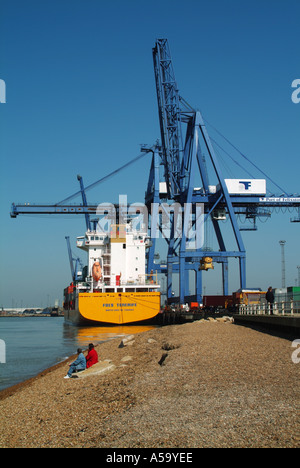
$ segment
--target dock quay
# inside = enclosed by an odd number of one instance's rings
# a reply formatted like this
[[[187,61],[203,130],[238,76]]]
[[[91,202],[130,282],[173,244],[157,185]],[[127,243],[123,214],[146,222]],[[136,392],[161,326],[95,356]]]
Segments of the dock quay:
[[[276,302],[271,306],[265,303],[248,305],[241,304],[236,313],[233,314],[234,321],[238,324],[261,326],[266,329],[279,330],[283,332],[300,333],[300,302],[298,301],[288,300],[290,301],[280,301]]]
[[[157,316],[157,324],[164,326],[165,325],[180,324],[197,321],[202,319],[215,318],[221,317],[224,315],[231,315],[233,314],[228,314],[227,310],[223,310],[219,312],[212,312],[204,310],[190,310],[192,311],[180,310],[176,310],[164,311]]]
[[[265,328],[272,329],[280,330],[284,332],[298,332],[300,336],[300,314],[288,315],[280,315],[258,314],[233,314],[234,322],[238,324],[252,325],[261,326]]]
[[[182,311],[178,310],[172,311],[165,311],[158,316],[158,324],[163,326],[165,325],[180,324],[202,320],[214,320],[218,321],[225,317],[229,317],[233,319],[234,323],[241,325],[256,326],[271,330],[275,330],[290,333],[298,333],[300,337],[300,313],[296,313],[275,311],[272,316],[268,311],[250,307],[242,307],[239,311],[231,312],[226,309],[221,309],[214,312],[204,310],[188,311]]]

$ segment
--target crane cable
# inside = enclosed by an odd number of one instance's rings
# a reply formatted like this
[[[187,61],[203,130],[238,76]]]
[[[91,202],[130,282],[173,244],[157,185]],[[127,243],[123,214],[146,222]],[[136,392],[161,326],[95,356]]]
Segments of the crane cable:
[[[288,196],[287,192],[283,189],[274,181],[263,171],[255,164],[245,155],[232,143],[219,131],[211,124],[205,119],[204,119],[207,124],[209,125],[228,143],[246,160],[251,164],[261,173],[268,179],[287,196]]]
[[[126,168],[139,160],[147,154],[153,150],[150,149],[148,150],[143,152],[125,164],[119,168],[113,171],[107,175],[103,177],[97,181],[85,187],[85,191],[87,191],[91,189],[97,185],[105,181],[122,170]],[[56,204],[55,206],[63,204],[68,201],[77,196],[81,194],[81,190],[80,190],[75,193],[71,195],[63,200],[57,203]]]

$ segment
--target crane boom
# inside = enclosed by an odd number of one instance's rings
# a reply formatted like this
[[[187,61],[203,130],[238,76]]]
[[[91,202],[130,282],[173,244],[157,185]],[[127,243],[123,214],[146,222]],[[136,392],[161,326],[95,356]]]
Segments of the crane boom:
[[[39,215],[43,214],[72,215],[93,215],[98,214],[97,210],[99,205],[95,204],[88,204],[85,206],[81,204],[66,204],[62,205],[42,204],[31,204],[27,203],[21,204],[12,203],[10,214],[11,218],[15,218],[19,215],[34,214]],[[293,208],[300,209],[300,196],[292,197],[284,197],[280,196],[274,197],[260,197],[254,196],[250,197],[236,196],[230,196],[233,207],[241,214],[240,209],[249,207],[260,208]],[[194,193],[192,197],[192,203],[200,202],[206,204],[211,204],[217,197],[217,195],[199,194]],[[223,197],[218,204],[219,208],[225,208],[225,203]],[[299,216],[294,219],[298,220],[300,216]]]
[[[157,97],[163,156],[164,160],[165,174],[169,196],[172,198],[178,194],[180,190],[180,173],[182,144],[181,140],[180,117],[180,110],[178,90],[176,82],[168,43],[167,39],[158,39],[153,50],[154,71],[155,75]]]
[[[67,244],[68,253],[70,266],[72,278],[73,283],[74,282],[81,278],[81,273],[79,273],[78,269],[78,265],[80,265],[82,270],[83,268],[83,266],[81,261],[79,257],[75,258],[73,258],[72,250],[71,249],[70,240],[69,236],[65,236],[65,237]],[[75,268],[74,265],[74,260],[75,262]]]
[[[87,207],[88,205],[84,186],[82,177],[79,175],[77,175],[77,178],[80,184],[81,195],[82,195],[83,206]],[[85,212],[85,214],[86,226],[87,230],[91,230],[90,212]]]
[[[75,279],[75,273],[72,254],[70,243],[70,239],[69,236],[65,236],[65,237],[67,244],[68,253],[70,266],[71,271],[72,281],[76,280]]]

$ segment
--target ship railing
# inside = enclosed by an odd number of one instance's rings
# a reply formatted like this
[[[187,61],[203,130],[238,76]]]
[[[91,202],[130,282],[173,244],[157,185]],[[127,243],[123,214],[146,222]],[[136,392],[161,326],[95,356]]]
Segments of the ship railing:
[[[88,280],[86,280],[82,282],[76,284],[76,287],[77,291],[86,291],[91,289],[92,285],[92,281]]]
[[[144,286],[159,285],[157,273],[153,273],[149,274],[140,274],[135,280],[134,278],[130,279],[130,278],[126,281],[113,276],[111,277],[104,277],[103,286],[119,287],[120,286]],[[87,291],[93,289],[93,280],[91,277],[87,277],[84,281],[76,284],[76,289],[79,291]]]
[[[111,278],[110,285],[115,286],[130,286],[139,285],[137,286],[146,285],[148,286],[153,284],[158,286],[158,282],[157,273],[153,274],[154,273],[151,274],[141,274],[137,276],[139,277],[135,279],[133,278],[129,278],[126,280],[118,279],[114,277]]]
[[[141,275],[140,273],[139,278],[139,284],[146,285],[156,284],[155,285],[159,284],[158,281],[157,272],[148,274]]]
[[[239,304],[238,309],[239,314],[244,315],[276,315],[280,316],[289,315],[300,314],[300,301],[291,300],[287,301],[282,301],[274,302],[273,305],[266,302],[255,304]]]

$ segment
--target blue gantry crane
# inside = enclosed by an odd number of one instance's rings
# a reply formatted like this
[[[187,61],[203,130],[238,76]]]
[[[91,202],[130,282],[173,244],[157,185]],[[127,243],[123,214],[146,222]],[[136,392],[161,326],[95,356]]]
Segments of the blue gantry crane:
[[[70,240],[69,236],[65,236],[65,237],[67,244],[68,253],[70,265],[72,280],[74,282],[79,281],[77,280],[82,279],[83,265],[81,259],[78,257],[74,257],[71,249]],[[79,265],[81,268],[81,270],[79,270]]]
[[[157,269],[154,263],[155,243],[159,212],[166,212],[170,222],[171,236],[166,239],[168,246],[167,267],[157,268],[167,274],[167,299],[172,300],[173,273],[179,273],[179,303],[185,303],[189,292],[189,270],[195,271],[195,292],[194,297],[198,302],[202,302],[202,272],[213,267],[213,261],[222,264],[223,286],[223,294],[228,296],[228,258],[235,258],[239,259],[240,285],[242,289],[246,288],[246,252],[237,219],[238,215],[244,214],[248,219],[253,219],[253,230],[258,215],[269,215],[265,208],[278,207],[299,207],[300,198],[283,193],[280,197],[267,197],[262,182],[256,183],[257,189],[252,191],[253,179],[225,180],[217,157],[203,118],[200,111],[193,109],[179,94],[167,39],[158,39],[153,50],[153,55],[161,137],[161,146],[157,145],[153,153],[146,198],[147,207],[156,207],[152,213],[151,236],[154,241],[149,251],[148,270]],[[210,218],[218,244],[218,250],[207,252],[203,244],[203,225]],[[234,250],[227,250],[220,223],[225,217],[229,218],[236,246]],[[178,206],[181,207],[182,228],[177,238]],[[211,173],[218,182],[214,185],[210,184],[208,165],[210,161]],[[197,238],[191,243],[189,239],[191,235]],[[162,165],[164,170],[162,176],[159,169]],[[163,199],[164,207],[160,207]]]
[[[153,50],[153,57],[161,141],[150,147],[143,146],[141,154],[111,173],[85,188],[79,175],[80,190],[64,200],[53,205],[36,205],[26,204],[12,205],[11,216],[15,217],[20,214],[80,214],[85,216],[87,230],[97,229],[95,223],[90,219],[90,215],[97,215],[97,205],[92,205],[87,202],[86,191],[147,155],[151,154],[151,165],[145,197],[145,204],[148,209],[148,222],[150,242],[147,257],[148,274],[155,270],[167,276],[167,296],[169,301],[173,301],[172,294],[175,273],[179,275],[179,300],[182,305],[189,300],[191,270],[195,275],[193,299],[202,303],[202,271],[213,269],[216,262],[222,265],[223,295],[228,295],[228,265],[230,257],[238,259],[239,265],[240,287],[246,289],[246,251],[240,231],[248,229],[256,230],[256,218],[263,216],[269,216],[273,207],[298,209],[298,217],[291,219],[292,223],[299,221],[300,195],[289,194],[276,184],[281,194],[267,196],[265,184],[266,180],[253,178],[225,179],[215,148],[217,144],[209,135],[205,121],[200,111],[191,107],[179,93],[175,77],[171,55],[167,39],[158,39]],[[217,250],[208,249],[204,242],[204,227],[209,220],[212,225],[214,234],[217,241]],[[167,262],[163,264],[156,264],[158,243],[157,239],[159,235],[165,240],[167,251]],[[229,219],[230,231],[235,246],[228,249],[221,222],[225,219]],[[241,215],[253,223],[249,226],[239,226],[238,219]],[[70,200],[78,195],[82,196],[82,203],[70,204]]]

